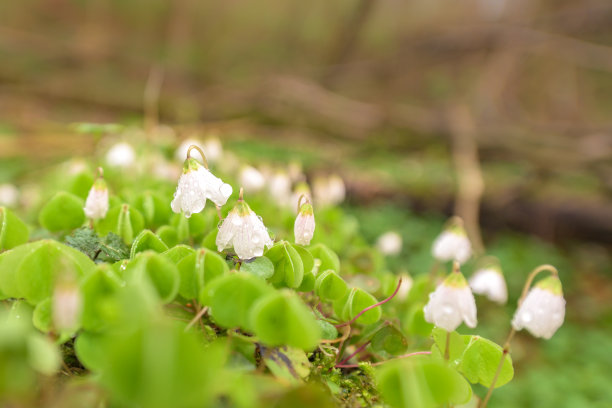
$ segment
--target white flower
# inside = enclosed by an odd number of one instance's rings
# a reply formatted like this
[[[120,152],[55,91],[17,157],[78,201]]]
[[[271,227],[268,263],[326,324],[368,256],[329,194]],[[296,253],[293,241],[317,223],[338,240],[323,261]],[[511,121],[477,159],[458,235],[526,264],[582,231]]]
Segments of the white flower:
[[[472,293],[464,277],[457,269],[448,276],[429,296],[429,302],[424,308],[424,316],[426,321],[435,325],[448,331],[453,331],[460,325],[462,321],[470,328],[475,328],[477,323],[476,312],[476,304]]]
[[[471,257],[471,244],[463,227],[461,222],[457,219],[456,223],[450,226],[439,235],[434,242],[432,248],[432,255],[438,260],[442,262],[453,260],[455,260],[461,264],[465,263]]]
[[[19,191],[13,184],[8,183],[0,185],[0,205],[11,207],[15,205],[18,199]]]
[[[399,275],[402,280],[398,291],[396,295],[397,299],[401,301],[405,301],[407,299],[411,289],[413,285],[413,280],[411,276],[407,273],[403,273]]]
[[[214,202],[216,206],[221,206],[225,204],[232,193],[232,187],[218,178],[192,158],[188,158],[185,162],[183,173],[180,177],[178,185],[171,206],[172,210],[176,213],[184,212],[186,217],[190,217],[194,213],[199,213],[205,208],[206,198]]]
[[[69,330],[75,330],[78,326],[82,308],[82,298],[77,285],[73,283],[59,283],[54,289],[52,299],[52,319],[54,326],[58,331]]]
[[[402,238],[398,233],[393,231],[390,231],[385,233],[378,238],[376,246],[383,254],[388,255],[396,255],[401,252],[403,243]]]
[[[292,195],[291,188],[291,181],[289,177],[286,173],[282,172],[277,172],[269,179],[268,186],[268,190],[271,197],[275,200],[277,204],[281,206],[285,206],[290,204]]]
[[[223,155],[223,149],[222,145],[220,141],[217,137],[210,137],[204,141],[204,150],[210,163],[214,163],[220,160]]]
[[[257,169],[251,166],[246,166],[241,169],[239,177],[240,184],[246,192],[251,192],[255,193],[260,191],[265,185],[265,179],[262,173]]]
[[[239,258],[244,260],[262,256],[265,248],[274,245],[265,226],[262,221],[249,207],[244,201],[240,200],[223,221],[218,233],[216,240],[216,244],[219,252],[227,248],[233,247]]]
[[[109,192],[106,183],[103,178],[98,178],[94,183],[89,192],[85,203],[84,212],[88,218],[95,220],[104,218],[109,208]]]
[[[121,142],[112,146],[109,150],[106,155],[106,160],[109,165],[113,167],[128,167],[134,163],[135,157],[135,152],[131,145],[125,142]]]
[[[491,300],[500,304],[505,304],[507,300],[507,286],[502,273],[498,268],[492,266],[477,270],[469,279],[469,284],[473,292],[480,295],[484,295]]]
[[[337,175],[332,175],[326,178],[322,177],[315,178],[313,185],[315,203],[323,206],[340,204],[345,199],[346,191],[344,181]]]
[[[295,243],[299,245],[309,245],[313,237],[315,228],[315,220],[312,205],[309,203],[304,203],[301,207],[295,221],[294,225],[294,229]]]
[[[566,302],[563,296],[561,283],[557,276],[551,276],[544,279],[531,289],[516,311],[512,321],[512,325],[515,330],[527,329],[533,336],[549,339],[563,323],[565,315],[565,308]]]

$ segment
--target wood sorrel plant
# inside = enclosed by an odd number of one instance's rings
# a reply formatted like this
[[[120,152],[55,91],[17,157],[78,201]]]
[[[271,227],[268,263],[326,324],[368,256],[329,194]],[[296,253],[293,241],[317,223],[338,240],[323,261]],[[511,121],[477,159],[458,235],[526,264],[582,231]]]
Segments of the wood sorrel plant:
[[[504,348],[480,336],[457,333],[462,323],[473,330],[477,323],[473,292],[486,295],[498,303],[506,299],[507,291],[499,263],[483,262],[468,283],[458,268],[472,256],[470,243],[459,219],[454,217],[432,246],[440,271],[444,262],[453,261],[451,274],[438,283],[438,268],[397,275],[389,271],[382,251],[397,258],[402,248],[401,236],[392,236],[392,250],[367,246],[353,219],[335,205],[345,197],[344,182],[337,176],[317,180],[312,201],[304,176],[289,177],[289,169],[262,170],[247,196],[232,201],[232,183],[245,178],[243,166],[233,166],[236,172],[209,171],[204,151],[196,146],[185,146],[187,158],[177,185],[153,171],[138,172],[138,159],[154,164],[161,152],[151,143],[116,144],[108,154],[106,174],[93,177],[87,167],[59,175],[54,181],[39,181],[43,197],[33,213],[0,209],[0,296],[7,307],[0,322],[0,404],[24,406],[65,405],[71,399],[91,401],[91,406],[193,407],[200,406],[263,407],[271,406],[352,406],[439,407],[478,401],[470,384],[480,384],[490,389],[480,404],[485,407],[494,388],[509,382],[514,374],[508,346],[516,331],[526,329],[537,337],[550,338],[563,322],[565,304],[556,269],[546,265],[536,269],[527,281]],[[60,393],[45,385],[60,372],[69,384]],[[553,274],[530,287],[534,277],[544,270]],[[213,144],[218,165],[224,164],[223,149]],[[201,152],[202,164],[190,156],[193,149]],[[212,200],[216,208],[206,207],[206,200]]]

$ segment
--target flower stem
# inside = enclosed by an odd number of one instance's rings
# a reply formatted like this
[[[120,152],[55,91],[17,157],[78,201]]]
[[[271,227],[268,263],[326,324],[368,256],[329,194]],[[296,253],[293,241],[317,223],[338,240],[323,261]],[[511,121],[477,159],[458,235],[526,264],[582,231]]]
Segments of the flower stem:
[[[367,307],[358,313],[354,318],[347,322],[342,323],[335,326],[337,328],[345,326],[350,325],[356,321],[362,315],[368,311],[385,303],[386,303],[392,299],[396,295],[400,288],[402,282],[402,278],[400,276],[398,283],[398,284],[394,292],[387,298],[375,304],[368,307]]]
[[[243,201],[243,198],[244,190],[242,186],[239,191],[239,197],[238,201]]]
[[[510,343],[516,332],[513,326],[504,344],[502,356],[495,375],[485,397],[478,406],[478,408],[486,408],[504,363],[506,355],[509,353]],[[558,276],[558,271],[553,265],[545,264],[537,267],[530,273],[525,283],[521,296],[518,301],[518,306],[520,307],[528,292],[536,276],[543,271],[549,271],[554,276]]]
[[[367,341],[367,342],[357,348],[357,350],[341,361],[335,366],[346,364],[345,363],[347,362],[353,357],[360,353],[362,351],[369,345],[371,341]]]
[[[195,149],[196,150],[201,154],[203,160],[203,164],[206,169],[208,169],[208,163],[205,155],[203,151],[199,146],[195,145],[190,145],[187,151],[187,159],[191,158],[191,150]]]
[[[447,362],[449,360],[450,356],[450,340],[451,332],[449,331],[447,331],[446,336],[446,342],[445,347],[444,358]]]
[[[308,197],[304,194],[301,194],[298,200],[297,206],[297,210],[298,214],[300,211],[301,205],[303,198],[305,201],[305,203],[310,203],[310,201]]]

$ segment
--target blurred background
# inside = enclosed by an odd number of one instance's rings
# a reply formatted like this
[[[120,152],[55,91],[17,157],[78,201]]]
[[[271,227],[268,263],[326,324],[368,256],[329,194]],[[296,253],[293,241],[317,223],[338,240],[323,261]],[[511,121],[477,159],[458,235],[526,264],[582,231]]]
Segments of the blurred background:
[[[335,0],[202,1],[188,0],[23,0],[0,2],[0,183],[19,184],[29,173],[74,156],[90,156],[97,146],[75,129],[75,122],[108,123],[143,127],[150,133],[169,133],[178,140],[214,131],[227,149],[252,162],[300,161],[308,175],[335,171],[343,177],[347,187],[346,209],[360,220],[361,230],[371,240],[394,228],[404,237],[403,252],[394,265],[418,275],[418,258],[412,256],[426,229],[435,235],[446,216],[457,213],[463,216],[473,242],[501,258],[515,300],[528,270],[541,263],[555,263],[562,271],[568,303],[567,323],[549,343],[522,336],[517,341],[517,380],[494,394],[493,407],[609,407],[612,401],[609,383],[612,378],[612,128],[612,2],[605,0]],[[484,322],[491,324],[491,338],[501,343],[514,306],[509,304],[502,324],[484,314]]]

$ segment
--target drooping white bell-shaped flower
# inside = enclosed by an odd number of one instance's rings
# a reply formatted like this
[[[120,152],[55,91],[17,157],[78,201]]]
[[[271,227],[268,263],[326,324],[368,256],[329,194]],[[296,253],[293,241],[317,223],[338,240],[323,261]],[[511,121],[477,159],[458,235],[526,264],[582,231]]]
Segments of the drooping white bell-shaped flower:
[[[227,248],[233,248],[239,258],[245,260],[257,257],[262,256],[265,248],[274,245],[265,226],[260,218],[253,212],[245,201],[241,198],[223,221],[216,238],[216,243],[219,253]]]
[[[454,270],[429,296],[429,301],[424,308],[424,316],[426,321],[435,325],[448,331],[453,331],[463,322],[470,328],[476,327],[477,321],[477,314],[475,300],[473,295],[467,282],[459,270],[457,262],[455,264]]]
[[[463,222],[459,217],[454,217],[451,221],[450,225],[437,237],[432,246],[432,254],[438,261],[445,262],[453,260],[463,264],[471,257],[472,253],[471,243],[463,226]]]
[[[198,213],[203,210],[207,199],[211,200],[216,206],[223,206],[231,195],[233,190],[231,186],[215,176],[207,169],[194,159],[189,156],[184,164],[183,173],[180,177],[173,201],[171,203],[172,210],[176,213],[183,211],[186,217],[190,217],[194,213]]]
[[[52,321],[55,329],[59,331],[69,330],[73,330],[78,327],[82,309],[82,297],[77,284],[71,280],[66,282],[59,282],[55,287],[52,296]]]
[[[134,149],[129,143],[125,142],[119,142],[112,146],[108,151],[106,155],[106,161],[110,166],[115,167],[119,167],[123,168],[131,166],[134,163],[136,155]]]
[[[377,241],[376,246],[379,250],[381,252],[386,255],[396,255],[400,253],[402,249],[403,243],[402,237],[397,232],[393,231],[388,231],[379,237]]]
[[[484,295],[492,301],[501,304],[505,304],[507,300],[507,286],[503,275],[498,265],[489,265],[479,269],[469,278],[469,284],[474,294]]]
[[[264,188],[265,184],[265,178],[259,170],[254,167],[250,166],[245,166],[240,170],[239,180],[245,191],[251,193],[255,193],[260,191]]]
[[[84,211],[86,216],[92,220],[96,220],[104,218],[109,208],[109,193],[107,185],[101,174],[95,181],[88,194],[85,204]]]
[[[565,315],[565,308],[566,302],[563,296],[562,286],[558,276],[554,275],[544,279],[539,282],[530,290],[525,298],[516,311],[512,321],[512,325],[515,330],[527,329],[532,335],[546,339],[550,339],[553,335],[563,323]]]
[[[307,202],[301,205],[294,224],[294,229],[295,243],[299,245],[309,245],[313,237],[315,228],[315,221],[313,208],[308,199]]]

